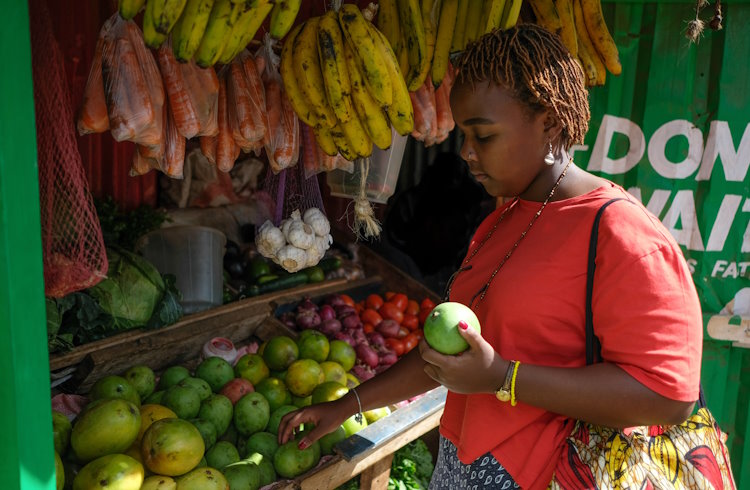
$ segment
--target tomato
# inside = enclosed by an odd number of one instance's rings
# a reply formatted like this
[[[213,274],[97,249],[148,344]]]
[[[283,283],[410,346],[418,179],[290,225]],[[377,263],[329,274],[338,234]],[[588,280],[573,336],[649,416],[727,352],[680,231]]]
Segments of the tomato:
[[[416,330],[419,326],[419,319],[416,315],[410,314],[405,314],[403,319],[402,325],[410,330]]]
[[[420,326],[423,326],[426,319],[430,314],[431,310],[422,309],[419,314],[418,318],[418,322]]]
[[[391,299],[396,293],[392,292],[393,291],[389,291],[385,293],[384,296],[386,300],[387,301]]]
[[[408,352],[415,348],[418,345],[420,338],[413,333],[411,333],[402,339],[403,346],[405,352]]]
[[[366,299],[366,303],[367,307],[374,310],[378,310],[384,302],[383,298],[379,295],[375,294],[370,294]]]
[[[418,329],[414,331],[409,335],[415,335],[418,339],[422,339],[423,337],[423,331],[422,329]]]
[[[369,323],[364,323],[363,328],[364,333],[371,333],[375,330],[373,325]]]
[[[405,352],[405,347],[402,341],[397,339],[391,338],[387,338],[389,339],[385,339],[386,346],[395,352],[398,357],[402,356]]]
[[[408,298],[405,294],[401,293],[397,293],[387,301],[397,306],[400,311],[403,312],[406,310],[408,303]]]
[[[383,321],[383,317],[379,313],[373,309],[367,308],[361,313],[360,318],[363,323],[368,323],[374,326],[376,326]]]
[[[404,313],[416,316],[418,315],[420,311],[420,307],[418,303],[417,302],[413,300],[409,300],[406,309]]]
[[[389,302],[385,302],[381,307],[378,312],[383,319],[391,319],[395,321],[400,325],[403,320],[404,316],[401,310],[394,304]]]
[[[398,330],[397,338],[402,339],[406,337],[410,332],[408,329],[402,326],[403,327],[399,327],[399,332]]]
[[[355,311],[358,315],[364,310],[364,306],[363,302],[358,302],[354,305]]]
[[[420,310],[423,311],[425,310],[430,311],[436,306],[436,303],[429,298],[424,298],[426,299],[423,299],[420,305]]]
[[[353,307],[355,306],[355,302],[354,301],[349,295],[345,294],[341,294],[340,297],[344,303],[348,305]]]

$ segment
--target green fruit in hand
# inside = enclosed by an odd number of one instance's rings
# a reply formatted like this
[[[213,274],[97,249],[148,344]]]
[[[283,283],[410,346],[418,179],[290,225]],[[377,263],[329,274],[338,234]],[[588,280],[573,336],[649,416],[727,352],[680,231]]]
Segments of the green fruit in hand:
[[[234,369],[225,359],[218,357],[209,357],[199,364],[195,371],[195,376],[206,381],[214,392],[219,392],[223,386],[234,378]]]
[[[122,375],[136,390],[141,400],[144,400],[153,393],[156,385],[154,372],[148,366],[142,365],[137,365],[130,368]]]
[[[458,323],[462,320],[481,334],[481,329],[479,320],[471,309],[461,303],[453,302],[445,302],[436,306],[424,321],[424,337],[426,341],[434,350],[447,355],[455,355],[468,349],[468,344],[458,331]]]
[[[218,468],[223,468],[240,460],[239,452],[234,445],[226,441],[219,441],[204,454],[209,467]]]
[[[179,366],[172,366],[166,369],[161,376],[158,385],[158,389],[165,390],[174,386],[181,380],[190,376],[190,373],[187,368],[177,365]]]
[[[53,431],[54,447],[56,452],[62,455],[66,453],[70,440],[70,436],[72,429],[72,425],[66,416],[59,412],[52,410]]]
[[[259,432],[250,436],[247,440],[245,447],[245,455],[247,457],[255,453],[259,453],[269,460],[271,460],[279,445],[277,441],[277,436],[275,433],[265,432]]]
[[[115,398],[120,398],[128,401],[140,407],[141,401],[137,391],[125,378],[113,375],[109,375],[98,380],[93,386],[88,397],[92,400]]]
[[[371,424],[378,420],[387,416],[391,414],[391,410],[387,407],[383,407],[363,412],[363,414],[368,424]]]
[[[366,419],[363,416],[360,423],[356,418],[358,414],[354,414],[343,422],[342,426],[346,433],[347,438],[365,428],[368,424]]]

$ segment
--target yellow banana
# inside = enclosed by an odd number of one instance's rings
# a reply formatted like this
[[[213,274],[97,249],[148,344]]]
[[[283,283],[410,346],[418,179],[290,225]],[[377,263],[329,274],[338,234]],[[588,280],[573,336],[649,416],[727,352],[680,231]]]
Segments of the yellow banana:
[[[501,23],[501,29],[505,30],[515,26],[517,23],[521,8],[522,4],[522,0],[507,0],[505,6],[503,13],[503,17]]]
[[[231,35],[232,28],[237,19],[238,15],[242,8],[242,4],[234,4],[229,0],[216,0],[212,8],[206,28],[200,44],[195,54],[195,61],[201,67],[205,68],[214,65],[218,60]]]
[[[485,25],[484,34],[488,33],[495,29],[500,28],[506,0],[486,0],[487,7],[487,15],[485,18],[486,23]]]
[[[437,24],[439,16],[439,9],[435,9],[440,0],[422,0],[421,8],[425,33],[427,56],[427,63],[424,64],[415,81],[411,82],[409,87],[411,90],[411,85],[421,80],[420,87],[430,72],[434,55],[436,39]]]
[[[293,66],[295,75],[301,91],[314,113],[318,124],[331,128],[337,124],[335,113],[328,103],[325,88],[324,81],[318,57],[317,34],[320,17],[314,17],[307,20],[294,40],[293,48]]]
[[[482,12],[483,10],[483,2],[479,0],[471,0],[466,19],[465,34],[464,46],[470,42],[476,41],[480,37]]]
[[[186,62],[192,59],[200,43],[205,31],[213,5],[216,0],[188,0],[182,14],[172,30],[172,43],[174,55],[178,61]]]
[[[371,155],[373,150],[373,144],[366,132],[359,118],[357,117],[353,117],[347,122],[341,122],[339,125],[350,147],[358,157],[367,157]]]
[[[346,159],[350,161],[356,160],[359,157],[352,147],[345,134],[340,124],[338,124],[330,129],[329,133],[337,148],[339,153]]]
[[[153,1],[147,2],[143,17],[143,34],[146,45],[155,49],[159,48],[164,42],[167,36],[156,31],[154,23],[153,8]]]
[[[561,26],[560,18],[556,10],[553,0],[528,0],[536,17],[537,23],[549,31],[559,35]]]
[[[399,68],[402,74],[406,74],[409,73],[409,53],[408,49],[404,43],[402,43],[400,52],[397,54],[398,60]]]
[[[582,0],[581,5],[586,29],[593,44],[607,69],[614,75],[619,75],[622,70],[617,47],[608,30],[602,13],[600,0]]]
[[[401,31],[404,37],[404,43],[408,50],[409,71],[405,73],[409,90],[416,90],[424,83],[424,77],[420,78],[420,74],[424,73],[426,77],[425,65],[429,65],[430,59],[427,52],[427,45],[426,34],[419,0],[398,0],[399,16]]]
[[[348,42],[354,51],[365,83],[373,98],[382,106],[389,106],[392,101],[392,88],[385,61],[380,50],[376,49],[375,41],[369,29],[370,23],[366,21],[356,4],[344,4],[339,11],[339,20]]]
[[[393,103],[386,108],[386,112],[389,118],[391,124],[399,134],[404,135],[411,133],[414,127],[414,113],[408,89],[402,73],[399,68],[398,60],[390,47],[385,36],[372,26],[373,38],[378,42],[378,46],[384,56],[389,75],[392,82],[393,91],[392,98]]]
[[[431,71],[433,84],[438,87],[444,78],[449,62],[451,44],[456,23],[458,4],[458,0],[442,0],[441,6],[440,17],[437,33],[434,56],[433,54]],[[495,0],[499,2],[505,0]]]
[[[312,127],[315,135],[317,143],[324,152],[330,156],[334,156],[338,154],[338,148],[333,138],[329,129],[322,126]]]
[[[281,39],[289,32],[296,18],[301,6],[301,0],[277,0],[271,13],[270,32],[271,36],[276,39]]]
[[[179,18],[185,6],[186,0],[148,0],[148,3],[153,3],[152,12],[152,17],[155,29],[159,33],[168,35]]]
[[[589,37],[585,25],[580,0],[573,0],[574,14],[578,45],[578,54],[583,66],[587,81],[588,86],[602,85],[606,79],[606,73],[605,68],[596,51]]]
[[[560,36],[564,44],[570,52],[573,57],[577,57],[578,49],[578,44],[576,31],[575,18],[573,8],[572,0],[555,0],[555,4],[561,23],[561,31]]]
[[[227,64],[241,52],[254,37],[257,31],[273,7],[269,0],[253,0],[241,5],[243,10],[234,24],[228,41],[222,52],[218,62],[222,64]]]
[[[335,11],[331,10],[320,18],[317,35],[318,43],[318,55],[328,101],[338,120],[343,123],[349,121],[353,115],[353,108],[351,102],[351,91],[350,76],[345,57],[344,48],[341,31]]]
[[[394,52],[398,53],[401,49],[402,38],[399,20],[398,8],[396,4],[397,0],[380,0],[378,13],[377,24],[378,29],[386,36]]]
[[[293,49],[294,41],[301,30],[304,24],[300,24],[290,32],[285,41],[282,50],[279,70],[289,102],[301,121],[310,126],[315,128],[316,122],[314,112],[308,103],[298,84],[294,70],[294,59]]]
[[[385,149],[390,147],[392,138],[391,129],[382,108],[378,104],[370,95],[366,88],[356,65],[356,59],[350,47],[346,44],[344,48],[346,61],[351,83],[352,100],[356,113],[369,137],[378,148]]]
[[[123,19],[128,20],[132,19],[140,11],[144,4],[146,0],[118,0],[118,8],[120,15]]]
[[[458,0],[458,6],[450,51],[453,52],[461,51],[465,45],[465,40],[466,18],[467,17],[470,0]]]

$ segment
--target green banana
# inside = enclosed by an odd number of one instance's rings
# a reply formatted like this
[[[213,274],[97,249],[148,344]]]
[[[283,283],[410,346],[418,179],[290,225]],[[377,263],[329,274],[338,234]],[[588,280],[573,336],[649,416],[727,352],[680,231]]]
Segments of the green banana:
[[[148,4],[153,4],[152,11],[154,26],[157,32],[163,34],[168,35],[179,18],[186,4],[186,0],[148,0]]]
[[[377,28],[385,35],[389,42],[395,53],[399,53],[401,49],[402,38],[399,20],[398,8],[396,4],[397,0],[380,0],[377,21]]]
[[[239,17],[235,24],[233,25],[230,37],[219,59],[219,63],[227,64],[244,49],[253,38],[266,17],[273,7],[269,0],[252,0],[245,3],[247,9]]]
[[[157,32],[154,24],[153,9],[153,1],[146,2],[146,7],[144,12],[142,29],[144,38],[146,45],[154,49],[157,49],[166,41],[167,35]]]
[[[428,57],[426,33],[421,10],[421,4],[419,0],[398,0],[400,27],[404,38],[408,53],[408,57],[409,73],[405,74],[409,90],[417,90],[422,84],[426,75],[426,67],[431,61]],[[420,77],[423,72],[424,76]]]
[[[465,43],[466,20],[468,12],[469,2],[471,0],[459,0],[457,14],[451,47],[450,48],[451,52],[455,52],[463,50]]]
[[[451,44],[453,39],[457,16],[458,0],[442,0],[434,54],[433,57],[431,71],[433,84],[436,86],[440,85],[446,73],[449,61]]]
[[[229,0],[216,0],[210,14],[208,22],[201,42],[195,54],[195,61],[201,67],[206,68],[215,64],[221,55],[224,48],[229,40],[233,26],[237,19],[239,13],[243,8],[243,4],[234,4]]]
[[[277,0],[271,14],[270,31],[271,37],[278,39],[283,38],[290,30],[296,18],[301,6],[301,0]]]
[[[132,19],[140,11],[144,4],[146,0],[118,0],[118,8],[120,15],[123,19],[128,20]]]
[[[192,59],[199,46],[207,25],[212,8],[216,0],[188,0],[182,14],[172,30],[172,42],[174,55],[179,62],[186,62]]]

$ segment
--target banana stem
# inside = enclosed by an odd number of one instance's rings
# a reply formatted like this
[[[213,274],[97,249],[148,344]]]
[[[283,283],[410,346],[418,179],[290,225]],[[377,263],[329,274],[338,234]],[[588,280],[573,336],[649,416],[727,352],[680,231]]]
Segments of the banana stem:
[[[369,172],[370,158],[359,159],[360,167],[360,186],[359,195],[354,201],[355,205],[354,214],[354,226],[352,230],[355,234],[357,240],[380,237],[381,227],[379,221],[375,218],[373,209],[366,195],[366,183]]]

